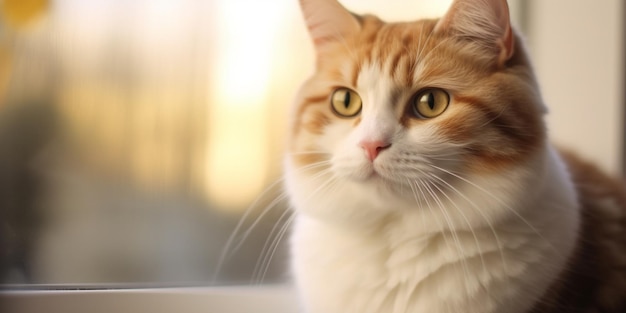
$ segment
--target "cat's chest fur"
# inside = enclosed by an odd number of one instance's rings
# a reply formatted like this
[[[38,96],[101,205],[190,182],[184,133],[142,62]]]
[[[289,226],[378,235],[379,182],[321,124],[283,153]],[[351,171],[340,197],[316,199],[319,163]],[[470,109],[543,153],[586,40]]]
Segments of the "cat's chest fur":
[[[504,287],[505,280],[502,261],[495,259],[502,257],[493,249],[496,244],[492,243],[490,255],[483,255],[483,264],[477,251],[468,247],[477,247],[473,244],[463,247],[463,252],[454,250],[458,241],[464,244],[473,241],[472,235],[458,233],[453,240],[450,233],[446,239],[443,234],[418,237],[394,244],[382,234],[366,234],[361,236],[303,217],[297,221],[292,239],[305,248],[294,248],[294,269],[299,276],[301,292],[306,295],[305,305],[311,313],[321,312],[523,312],[530,308],[522,306],[510,307],[505,311],[491,298],[501,292],[507,293],[506,288],[500,289],[494,287]],[[513,267],[518,272],[525,269],[526,265],[507,256],[507,268]],[[479,230],[475,235],[484,238],[490,235]],[[460,253],[468,254],[468,258],[460,259]],[[488,277],[483,266],[489,266]],[[526,251],[529,257],[533,257],[531,251]],[[527,244],[523,239],[517,244]],[[488,243],[482,241],[484,249]]]
[[[563,182],[567,176],[554,153],[547,153],[545,162],[551,165],[539,190],[529,190],[526,197],[534,200],[524,203],[540,214],[529,214],[525,208],[511,206],[512,213],[502,220],[491,220],[483,226],[469,228],[458,220],[456,225],[451,214],[459,215],[460,210],[473,211],[476,207],[463,207],[463,198],[442,200],[437,210],[406,210],[401,213],[378,217],[378,223],[355,220],[353,226],[338,220],[334,223],[303,215],[297,217],[292,236],[292,264],[300,292],[310,313],[366,312],[527,312],[549,287],[551,281],[558,276],[573,248],[578,226],[577,213],[571,210],[576,201],[571,185]],[[321,199],[300,204],[306,206],[324,205],[335,211],[372,210],[365,202],[345,200],[328,202]],[[488,205],[506,205],[501,203],[477,200],[485,212],[489,211]],[[449,227],[450,223],[458,228],[445,231],[427,231]],[[357,193],[348,196],[353,199],[366,195]]]

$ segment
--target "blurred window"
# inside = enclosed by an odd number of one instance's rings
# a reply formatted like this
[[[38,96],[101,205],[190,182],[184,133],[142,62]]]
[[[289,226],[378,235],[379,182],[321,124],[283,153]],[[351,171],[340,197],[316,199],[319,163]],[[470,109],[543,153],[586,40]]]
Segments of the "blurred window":
[[[285,241],[291,214],[281,186],[281,162],[291,101],[303,80],[313,71],[313,53],[296,0],[204,0],[0,0],[0,245],[0,284],[92,285],[137,283],[148,286],[270,283],[283,281],[288,277]],[[588,40],[570,40],[542,29],[568,28],[567,21],[555,26],[549,13],[563,17],[579,15],[553,12],[557,7],[588,12],[582,0],[573,5],[510,0],[514,23],[527,34],[542,86],[559,86],[564,71],[554,65],[569,67],[578,49],[568,50],[567,58],[552,54],[554,37],[582,44]],[[576,145],[609,170],[618,171],[620,131],[610,132],[619,122],[598,117],[593,134],[586,128],[576,127],[590,136],[587,141],[569,130],[576,120],[592,121],[587,114],[574,114],[588,110],[584,97],[568,98],[571,89],[554,88],[546,90],[547,105],[557,113],[555,132],[557,140]],[[374,12],[389,21],[441,16],[451,1],[429,0],[346,0],[341,2],[358,13]],[[594,49],[608,54],[588,67],[616,69],[613,49]],[[599,83],[600,72],[590,72],[569,84]],[[619,80],[608,77],[609,95],[619,94]],[[610,97],[609,117],[621,102]],[[602,47],[604,42],[594,42],[590,47]],[[592,140],[598,134],[609,141]],[[588,35],[589,40],[600,40],[600,36]]]

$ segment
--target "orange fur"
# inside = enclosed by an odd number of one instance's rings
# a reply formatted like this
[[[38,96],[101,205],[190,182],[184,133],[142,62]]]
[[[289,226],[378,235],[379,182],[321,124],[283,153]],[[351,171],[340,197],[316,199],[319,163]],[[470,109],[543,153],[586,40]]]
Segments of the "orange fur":
[[[537,147],[543,144],[543,127],[540,109],[543,104],[537,103],[535,85],[525,52],[519,47],[511,56],[506,68],[502,69],[484,58],[475,58],[464,42],[460,42],[446,33],[433,33],[438,20],[425,20],[409,23],[385,23],[373,16],[360,16],[361,31],[354,36],[345,37],[321,53],[315,76],[303,87],[295,120],[293,141],[297,141],[301,130],[318,135],[323,133],[323,128],[334,122],[347,123],[330,112],[329,95],[333,87],[340,86],[355,87],[361,69],[366,65],[389,69],[387,75],[392,76],[399,89],[413,93],[424,87],[436,86],[451,90],[454,114],[445,114],[440,118],[429,121],[420,120],[405,114],[398,119],[407,128],[425,123],[435,123],[442,133],[454,142],[464,142],[473,138],[476,142],[465,154],[472,170],[492,171],[508,164],[522,161]],[[308,84],[327,82],[324,92],[310,90]],[[419,69],[422,74],[416,81],[415,72]],[[320,110],[328,112],[322,120]],[[359,124],[358,120],[351,123],[355,127]],[[398,103],[405,108],[409,103]]]
[[[461,233],[482,223],[472,224],[471,208],[480,212],[475,218],[488,224],[496,238],[496,230],[507,233],[508,223],[519,218],[537,234],[541,235],[521,214],[527,213],[544,232],[555,236],[554,251],[531,253],[527,256],[546,254],[539,264],[529,260],[516,282],[506,281],[507,287],[516,284],[528,293],[537,292],[534,299],[523,303],[529,307],[510,309],[508,302],[489,293],[483,302],[492,300],[499,309],[490,311],[546,313],[569,312],[626,312],[626,193],[623,186],[569,152],[556,153],[548,142],[543,117],[545,110],[531,66],[521,40],[511,28],[505,0],[457,0],[442,19],[400,23],[386,23],[372,15],[358,16],[336,13],[349,20],[339,23],[336,30],[328,25],[308,24],[316,46],[317,61],[315,74],[302,86],[296,102],[289,147],[291,154],[288,164],[298,169],[309,165],[315,176],[291,172],[293,198],[301,199],[304,215],[310,214],[316,221],[307,227],[325,230],[325,218],[353,228],[355,219],[363,218],[365,225],[379,225],[381,229],[368,229],[364,234],[376,233],[374,244],[387,232],[403,225],[406,212],[428,214],[432,204],[438,204],[453,235]],[[450,103],[442,114],[429,118],[413,111],[412,102],[420,92],[433,88],[444,90],[450,96]],[[360,115],[348,118],[332,113],[331,95],[336,88],[348,88],[360,94],[363,104]],[[316,1],[302,0],[306,17],[321,16],[325,9],[337,9],[335,1],[320,1],[320,11],[306,12]],[[325,234],[304,232],[304,238],[325,238],[319,242],[305,241],[306,247],[295,247],[307,253],[310,244],[331,245]],[[402,233],[426,230],[437,219],[404,228]],[[424,300],[434,306],[451,303],[433,296]],[[351,193],[347,198],[330,192],[338,185]],[[379,267],[384,275],[393,271],[383,257]],[[412,193],[408,209],[395,211],[396,207],[404,208],[404,195]],[[476,299],[477,289],[467,291],[470,305]],[[536,239],[528,243],[529,252],[543,243]],[[394,286],[407,286],[414,295],[416,288],[438,289],[408,284]],[[477,178],[490,187],[485,188],[463,177]],[[537,281],[546,280],[527,290],[526,279]],[[486,291],[499,292],[500,287],[481,285]],[[471,200],[463,192],[478,189]],[[395,250],[383,241],[381,251]],[[467,207],[459,207],[451,198],[459,202],[468,201]],[[324,174],[331,177],[326,184],[319,183]],[[451,215],[446,213],[445,200],[450,202]],[[479,281],[482,276],[475,273],[465,273]],[[299,273],[305,276],[312,272],[307,267]],[[451,221],[460,220],[456,233]],[[519,300],[525,294],[517,294],[508,299]],[[499,249],[503,263],[507,252]],[[349,271],[332,269],[331,274]],[[459,288],[452,299],[464,292]],[[426,103],[433,109],[432,97]],[[317,197],[313,206],[307,200]],[[483,207],[473,204],[485,200]],[[347,295],[357,294],[353,287]],[[336,252],[349,247],[340,245]],[[365,295],[362,304],[371,299]],[[393,297],[395,289],[386,295]],[[324,282],[320,295],[327,287]],[[313,303],[322,307],[327,303]],[[334,201],[323,202],[334,196]]]

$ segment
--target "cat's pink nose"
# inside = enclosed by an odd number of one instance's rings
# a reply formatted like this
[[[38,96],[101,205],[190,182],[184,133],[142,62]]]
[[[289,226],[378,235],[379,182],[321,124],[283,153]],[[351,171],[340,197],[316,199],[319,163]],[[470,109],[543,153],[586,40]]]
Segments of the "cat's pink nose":
[[[366,153],[369,160],[373,162],[375,160],[382,150],[389,148],[391,144],[387,142],[378,140],[370,141],[364,140],[359,143],[359,147],[363,148]]]

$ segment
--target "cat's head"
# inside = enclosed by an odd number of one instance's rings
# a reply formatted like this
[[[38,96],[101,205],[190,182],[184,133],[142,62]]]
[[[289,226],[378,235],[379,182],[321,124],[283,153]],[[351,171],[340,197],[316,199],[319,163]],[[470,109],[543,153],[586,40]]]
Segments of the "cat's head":
[[[295,104],[287,162],[287,176],[296,207],[332,206],[337,202],[355,206],[370,204],[383,208],[403,207],[402,203],[418,203],[449,188],[461,189],[464,179],[508,175],[520,170],[543,146],[545,134],[542,116],[544,109],[529,63],[518,38],[512,30],[506,0],[456,0],[443,18],[405,23],[386,23],[371,15],[359,16],[352,14],[334,0],[301,0],[302,11],[316,50],[317,62],[314,75],[304,83]]]

